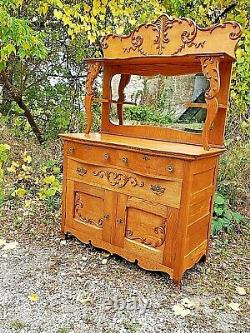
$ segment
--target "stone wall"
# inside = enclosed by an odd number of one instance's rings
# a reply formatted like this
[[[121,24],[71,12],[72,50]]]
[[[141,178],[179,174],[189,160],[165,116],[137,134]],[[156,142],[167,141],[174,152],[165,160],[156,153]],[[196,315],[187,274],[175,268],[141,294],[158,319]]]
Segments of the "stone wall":
[[[126,100],[135,102],[139,104],[153,105],[154,104],[158,105],[161,110],[171,115],[175,119],[179,118],[187,108],[183,103],[191,101],[193,96],[195,76],[193,75],[176,76],[168,77],[161,76],[151,77],[143,77],[132,75],[130,82],[126,88],[125,87]],[[120,75],[116,75],[112,81],[112,98],[114,99],[119,98],[117,94],[120,77]]]

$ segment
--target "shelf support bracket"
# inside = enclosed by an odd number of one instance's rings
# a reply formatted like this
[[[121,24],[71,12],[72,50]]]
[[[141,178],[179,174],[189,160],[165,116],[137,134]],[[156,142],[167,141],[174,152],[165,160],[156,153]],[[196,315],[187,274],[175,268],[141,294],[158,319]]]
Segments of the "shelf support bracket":
[[[201,67],[202,65],[202,71],[204,75],[209,82],[209,86],[205,94],[205,98],[207,106],[207,114],[205,123],[203,128],[202,135],[202,141],[204,150],[209,150],[209,136],[211,128],[217,113],[219,104],[218,105],[217,95],[220,89],[220,76],[219,69],[220,57],[205,56],[207,57],[200,57]]]
[[[86,81],[86,90],[85,101],[86,121],[86,127],[85,132],[87,135],[90,131],[92,124],[92,114],[91,107],[94,94],[93,84],[99,72],[101,64],[97,62],[94,63],[91,63],[88,68],[87,76]]]
[[[119,122],[119,125],[123,125],[123,102],[124,102],[126,97],[124,91],[125,88],[128,84],[130,80],[131,76],[130,74],[121,74],[121,76],[118,88],[118,101],[119,103],[117,105],[117,114]]]

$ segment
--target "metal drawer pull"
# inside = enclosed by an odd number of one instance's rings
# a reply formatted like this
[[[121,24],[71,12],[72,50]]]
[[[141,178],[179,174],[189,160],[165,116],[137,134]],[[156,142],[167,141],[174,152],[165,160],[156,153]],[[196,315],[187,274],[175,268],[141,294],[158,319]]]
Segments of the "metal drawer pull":
[[[107,153],[104,154],[104,159],[107,160],[110,158],[110,155]]]
[[[145,155],[141,158],[146,161],[146,160],[150,160],[150,157],[147,155]]]
[[[127,157],[123,157],[122,160],[124,164],[128,164],[128,158]]]
[[[68,153],[71,154],[73,154],[75,152],[75,148],[73,147],[69,147],[68,149]]]
[[[159,195],[163,195],[166,189],[167,188],[165,188],[160,185],[151,185],[150,189],[152,190],[154,194]]]
[[[117,218],[116,221],[117,224],[122,224],[122,222],[123,222],[121,218]]]
[[[86,175],[87,171],[87,169],[81,167],[77,167],[76,172],[81,176],[82,176]]]
[[[173,172],[174,170],[174,166],[172,165],[168,165],[166,168],[168,172]]]

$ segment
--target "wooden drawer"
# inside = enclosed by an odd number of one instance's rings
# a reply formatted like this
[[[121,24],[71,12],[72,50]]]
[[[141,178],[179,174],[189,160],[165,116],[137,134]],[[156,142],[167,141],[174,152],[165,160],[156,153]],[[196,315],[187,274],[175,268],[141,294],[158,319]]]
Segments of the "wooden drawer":
[[[86,162],[106,166],[111,166],[124,168],[133,172],[138,172],[148,176],[162,176],[166,179],[183,179],[183,162],[177,159],[159,156],[157,156],[136,152],[120,149],[109,148],[71,142],[65,142],[64,147],[66,156],[74,157],[84,162]]]
[[[72,159],[68,158],[66,163],[68,171],[67,174],[67,178],[74,180],[79,180],[85,183],[98,186],[106,189],[111,190],[145,199],[149,201],[155,202],[172,207],[179,208],[180,204],[181,190],[181,182],[179,181],[161,179],[146,177],[133,173],[109,167],[104,167],[78,162]]]

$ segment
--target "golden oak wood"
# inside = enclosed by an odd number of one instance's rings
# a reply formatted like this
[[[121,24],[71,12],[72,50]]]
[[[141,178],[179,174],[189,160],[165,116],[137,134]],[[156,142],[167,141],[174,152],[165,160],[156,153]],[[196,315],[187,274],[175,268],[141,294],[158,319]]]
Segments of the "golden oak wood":
[[[207,255],[219,156],[223,153],[224,129],[228,103],[232,63],[234,59],[234,50],[241,33],[240,26],[233,21],[201,29],[190,19],[173,19],[163,14],[154,23],[141,25],[128,36],[109,35],[103,38],[102,43],[105,59],[86,59],[89,66],[86,84],[85,106],[87,118],[86,133],[74,133],[61,135],[64,142],[64,171],[62,229],[63,234],[71,233],[82,241],[115,253],[132,262],[137,261],[138,265],[145,269],[162,271],[168,273],[175,283],[179,283],[185,271]],[[209,82],[209,87],[205,94],[205,103],[189,103],[190,106],[207,108],[207,116],[202,133],[188,133],[180,130],[151,126],[128,126],[123,124],[123,105],[127,103],[124,91],[132,74],[152,76],[157,74],[168,75],[179,75],[202,72]],[[101,68],[103,69],[103,94],[98,100],[102,105],[101,133],[91,133],[92,119],[91,103],[94,99],[93,83]],[[112,77],[117,74],[121,74],[117,100],[112,99],[111,85]],[[117,104],[118,126],[110,121],[110,108],[112,103]]]

